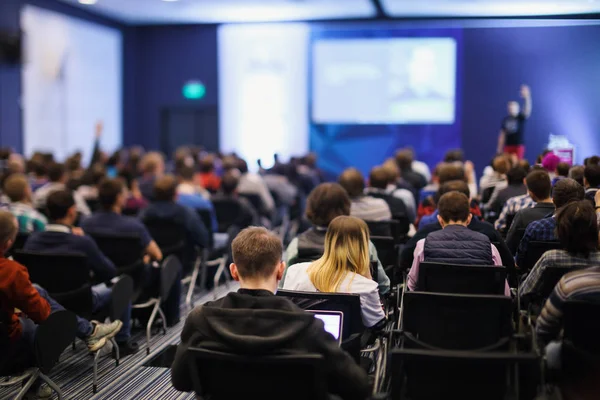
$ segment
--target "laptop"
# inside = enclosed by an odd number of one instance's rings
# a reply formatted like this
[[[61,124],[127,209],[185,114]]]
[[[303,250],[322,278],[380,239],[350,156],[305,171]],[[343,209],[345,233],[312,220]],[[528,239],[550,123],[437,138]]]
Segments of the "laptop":
[[[343,329],[343,313],[339,311],[312,310],[311,310],[306,311],[313,313],[315,317],[323,321],[325,330],[333,336],[338,342],[340,345],[342,341]]]

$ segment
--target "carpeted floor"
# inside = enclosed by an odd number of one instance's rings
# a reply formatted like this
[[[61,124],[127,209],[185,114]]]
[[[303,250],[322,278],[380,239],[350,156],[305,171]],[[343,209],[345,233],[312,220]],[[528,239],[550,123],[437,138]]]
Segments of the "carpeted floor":
[[[62,389],[65,400],[101,400],[115,399],[122,400],[134,399],[139,400],[150,400],[195,399],[194,394],[178,392],[171,386],[170,375],[170,370],[166,368],[143,366],[155,357],[179,342],[180,333],[189,310],[182,302],[182,319],[179,324],[169,329],[164,336],[159,330],[155,330],[151,339],[151,355],[146,355],[146,347],[145,330],[135,330],[133,337],[140,345],[140,351],[134,355],[123,358],[117,368],[113,359],[107,356],[100,359],[98,365],[98,392],[94,395],[92,389],[92,358],[86,350],[84,344],[78,340],[75,351],[70,347],[66,349],[59,363],[50,374],[50,378]],[[228,288],[222,285],[209,293],[197,293],[194,297],[195,306],[225,295],[231,290],[237,290],[237,283],[230,283]],[[0,399],[12,399],[20,389],[19,385],[8,388],[0,389]],[[58,399],[55,394],[51,399]]]

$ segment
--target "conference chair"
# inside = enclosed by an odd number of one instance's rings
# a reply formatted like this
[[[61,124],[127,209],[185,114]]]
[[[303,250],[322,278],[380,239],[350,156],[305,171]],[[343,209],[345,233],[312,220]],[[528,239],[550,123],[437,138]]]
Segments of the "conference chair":
[[[125,311],[133,295],[133,282],[131,277],[123,276],[113,285],[110,305],[108,309],[93,313],[93,297],[90,280],[90,272],[86,256],[77,254],[53,254],[19,251],[13,255],[16,261],[27,267],[32,282],[41,286],[60,304],[66,309],[85,319],[104,321],[107,317],[112,321],[119,319]],[[93,380],[92,389],[95,394],[97,390],[97,367],[100,351],[96,351],[94,355],[93,370]],[[115,350],[116,367],[119,365],[120,357],[117,343],[113,337],[111,341]]]
[[[565,303],[563,313],[563,335],[561,351],[562,371],[568,374],[583,370],[591,371],[600,364],[600,343],[598,339],[600,336],[600,304],[594,302],[578,300],[570,300]]]
[[[460,294],[504,295],[505,291],[506,277],[507,273],[505,267],[491,266],[477,266],[454,264],[450,264],[431,262],[422,262],[419,266],[419,273],[417,286],[417,290],[424,292],[451,293]]]
[[[91,212],[95,212],[99,210],[100,208],[100,204],[99,199],[95,198],[97,199],[85,199],[85,201],[87,205]]]
[[[392,399],[429,400],[450,399],[473,400],[520,400],[522,391],[519,378],[521,371],[534,371],[540,368],[540,357],[534,353],[484,352],[417,349],[394,349],[391,353],[391,368],[390,375]],[[539,381],[528,381],[527,386],[537,386]],[[528,395],[522,398],[532,399]]]
[[[33,350],[35,361],[32,367],[23,371],[1,371],[0,387],[9,387],[17,384],[21,384],[22,388],[16,395],[15,400],[21,400],[32,386],[36,380],[40,379],[50,386],[57,395],[59,400],[63,399],[63,394],[61,390],[48,376],[53,367],[58,363],[60,356],[63,352],[75,339],[77,330],[77,320],[75,314],[69,311],[61,310],[50,314],[47,319],[39,324],[36,331],[33,346]],[[0,348],[6,348],[10,349],[10,343],[0,344]],[[8,336],[5,341],[8,342]]]
[[[239,196],[245,198],[254,208],[259,214],[271,219],[272,216],[266,211],[265,206],[263,203],[262,199],[258,194],[248,193],[239,193]]]
[[[560,242],[556,241],[532,241],[529,242],[527,251],[523,265],[519,265],[519,269],[524,272],[530,271],[545,252],[551,250],[558,249],[562,248]]]
[[[410,291],[404,293],[401,313],[400,330],[402,347],[413,348],[457,350],[492,351],[508,348],[513,331],[512,324],[512,302],[509,297],[489,295],[467,295],[415,292]]]
[[[239,202],[234,199],[216,199],[212,200],[218,224],[218,232],[223,233],[228,231],[228,229],[235,225],[240,225],[241,206],[240,206]],[[246,226],[240,226],[242,229]]]
[[[398,248],[393,237],[371,236],[370,240],[376,248],[378,258],[387,274],[392,280],[392,285],[399,283],[401,279],[401,275],[399,269],[399,255]]]
[[[25,244],[28,239],[30,234],[25,232],[18,232],[14,242],[12,246],[9,250],[7,254],[7,255],[11,256],[13,252],[21,250],[24,248]]]
[[[189,366],[194,390],[199,397],[217,400],[226,400],[240,398],[268,400],[278,400],[284,398],[288,400],[302,400],[306,399],[323,400],[328,400],[326,377],[323,356],[315,354],[280,355],[266,356],[244,356],[197,348],[189,348],[188,353]]]
[[[187,237],[185,231],[180,224],[169,219],[153,218],[145,218],[143,221],[151,236],[156,242],[160,248],[164,258],[170,255],[175,255],[179,257],[182,263],[185,263],[184,256],[187,243]]]
[[[538,292],[525,294],[520,296],[520,307],[528,309],[530,316],[539,314],[546,300],[551,294],[557,284],[564,275],[575,270],[575,269],[567,267],[549,267],[544,269],[540,277],[541,285]]]
[[[396,220],[387,220],[383,221],[365,221],[369,228],[370,234],[372,236],[377,236],[390,237],[394,238],[395,244],[402,244],[406,240],[405,233],[406,232],[402,232],[400,223]]]
[[[146,335],[147,347],[146,352],[150,355],[151,348],[150,344],[151,334],[151,329],[156,317],[157,313],[161,315],[163,334],[166,334],[167,328],[166,321],[166,317],[161,307],[161,303],[168,297],[171,290],[176,283],[179,272],[181,268],[181,263],[177,256],[172,254],[165,258],[161,264],[160,279],[160,285],[147,301],[132,305],[132,309],[139,309],[152,308],[151,314],[146,326]]]

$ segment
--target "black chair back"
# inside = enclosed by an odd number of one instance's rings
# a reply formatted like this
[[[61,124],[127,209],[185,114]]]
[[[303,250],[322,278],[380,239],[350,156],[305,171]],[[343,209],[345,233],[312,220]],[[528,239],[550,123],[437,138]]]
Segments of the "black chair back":
[[[318,259],[323,255],[324,251],[323,249],[305,248],[298,247],[298,253],[296,259],[294,263],[312,262]]]
[[[356,294],[336,293],[306,292],[283,290],[277,290],[277,296],[287,297],[302,309],[309,310],[339,311],[343,313],[343,340],[355,333],[362,333],[365,329],[362,321],[360,299],[360,295]]]
[[[517,391],[515,387],[509,386],[507,382],[515,381],[510,379],[516,366],[522,371],[539,369],[540,358],[532,353],[522,353],[447,351],[439,351],[411,349],[398,349],[392,351],[391,357],[392,391],[392,399],[408,398],[412,400],[429,400],[450,399],[473,400],[505,400],[507,392],[513,394]],[[538,382],[526,382],[533,385]]]
[[[181,271],[182,267],[181,261],[174,255],[171,255],[163,260],[161,267],[160,290],[160,296],[163,300],[167,298],[173,286],[176,282],[180,271]]]
[[[540,290],[538,294],[544,301],[550,296],[556,285],[564,275],[575,270],[575,269],[567,267],[548,267],[550,268],[545,268],[540,279],[542,283]]]
[[[508,339],[512,333],[512,302],[510,297],[486,295],[466,295],[414,292],[404,292],[401,328],[408,340],[407,347],[425,347],[432,346],[439,349],[468,350],[488,350],[508,344]]]
[[[95,212],[99,210],[100,208],[100,204],[99,199],[86,199],[85,201],[88,207],[91,211],[91,212]]]
[[[109,314],[109,318],[113,321],[121,319],[133,297],[134,289],[134,280],[129,276],[125,275],[120,277],[118,281],[112,286],[112,290],[110,302]]]
[[[44,374],[48,374],[53,367],[55,366],[64,350],[75,340],[77,331],[77,320],[76,316],[73,312],[62,310],[53,312],[53,313],[37,327],[34,342],[34,348],[36,360],[36,364]]]
[[[110,259],[118,269],[120,274],[127,274],[131,276],[135,279],[138,277],[139,270],[143,267],[143,257],[145,249],[142,247],[139,235],[115,234],[110,234],[98,232],[85,232],[92,237],[104,255]]]
[[[419,291],[440,293],[473,294],[502,295],[505,293],[506,274],[506,267],[491,266],[478,266],[438,263],[432,262],[422,262],[419,266],[419,273],[417,286]]]
[[[212,216],[211,211],[207,210],[203,210],[197,209],[197,212],[208,232],[209,242],[208,248],[210,249],[214,248],[214,242],[212,224]]]
[[[383,221],[365,221],[368,226],[371,236],[393,237],[396,241],[396,235],[398,222],[394,220],[385,220]]]
[[[244,198],[247,199],[259,214],[265,214],[265,206],[261,198],[258,194],[243,193],[239,193],[239,196]]]
[[[185,250],[187,242],[187,237],[186,232],[183,228],[180,223],[166,219],[161,219],[150,218],[142,220],[145,226],[146,226],[149,232],[160,248],[163,255],[163,257],[173,254],[177,255],[182,259],[184,258],[183,254]]]
[[[563,340],[568,342],[575,347],[584,351],[591,355],[600,356],[600,341],[597,340],[600,335],[600,303],[595,299],[590,299],[591,301],[574,300],[567,301],[564,306],[563,314],[564,321]]]
[[[521,271],[530,271],[545,252],[551,250],[558,249],[562,248],[560,242],[556,241],[531,241],[528,245],[528,249],[526,255],[523,265],[519,265]]]
[[[315,354],[278,355],[260,356],[248,356],[229,354],[210,350],[195,348],[188,349],[191,374],[194,390],[198,396],[215,400],[227,400],[239,398],[269,400],[278,400],[284,398],[290,400],[303,400],[307,399],[324,400],[328,399],[325,377],[326,373],[322,356]]]
[[[234,199],[213,199],[213,207],[214,207],[218,224],[218,231],[222,233],[227,232],[229,228],[239,223],[240,216],[241,212],[241,205]]]
[[[10,251],[13,252],[21,250],[24,248],[25,244],[31,234],[24,232],[18,232],[12,247],[11,247]]]

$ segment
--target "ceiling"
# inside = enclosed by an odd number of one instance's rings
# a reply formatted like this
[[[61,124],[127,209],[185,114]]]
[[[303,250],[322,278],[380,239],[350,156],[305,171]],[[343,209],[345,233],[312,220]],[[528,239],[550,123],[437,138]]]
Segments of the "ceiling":
[[[96,0],[95,4],[90,5],[80,4],[78,0],[60,0],[68,3],[128,24],[142,25],[147,24],[172,24],[275,21],[336,19],[387,17],[395,18],[406,17],[517,17],[586,14],[600,13],[600,0],[168,0]]]

